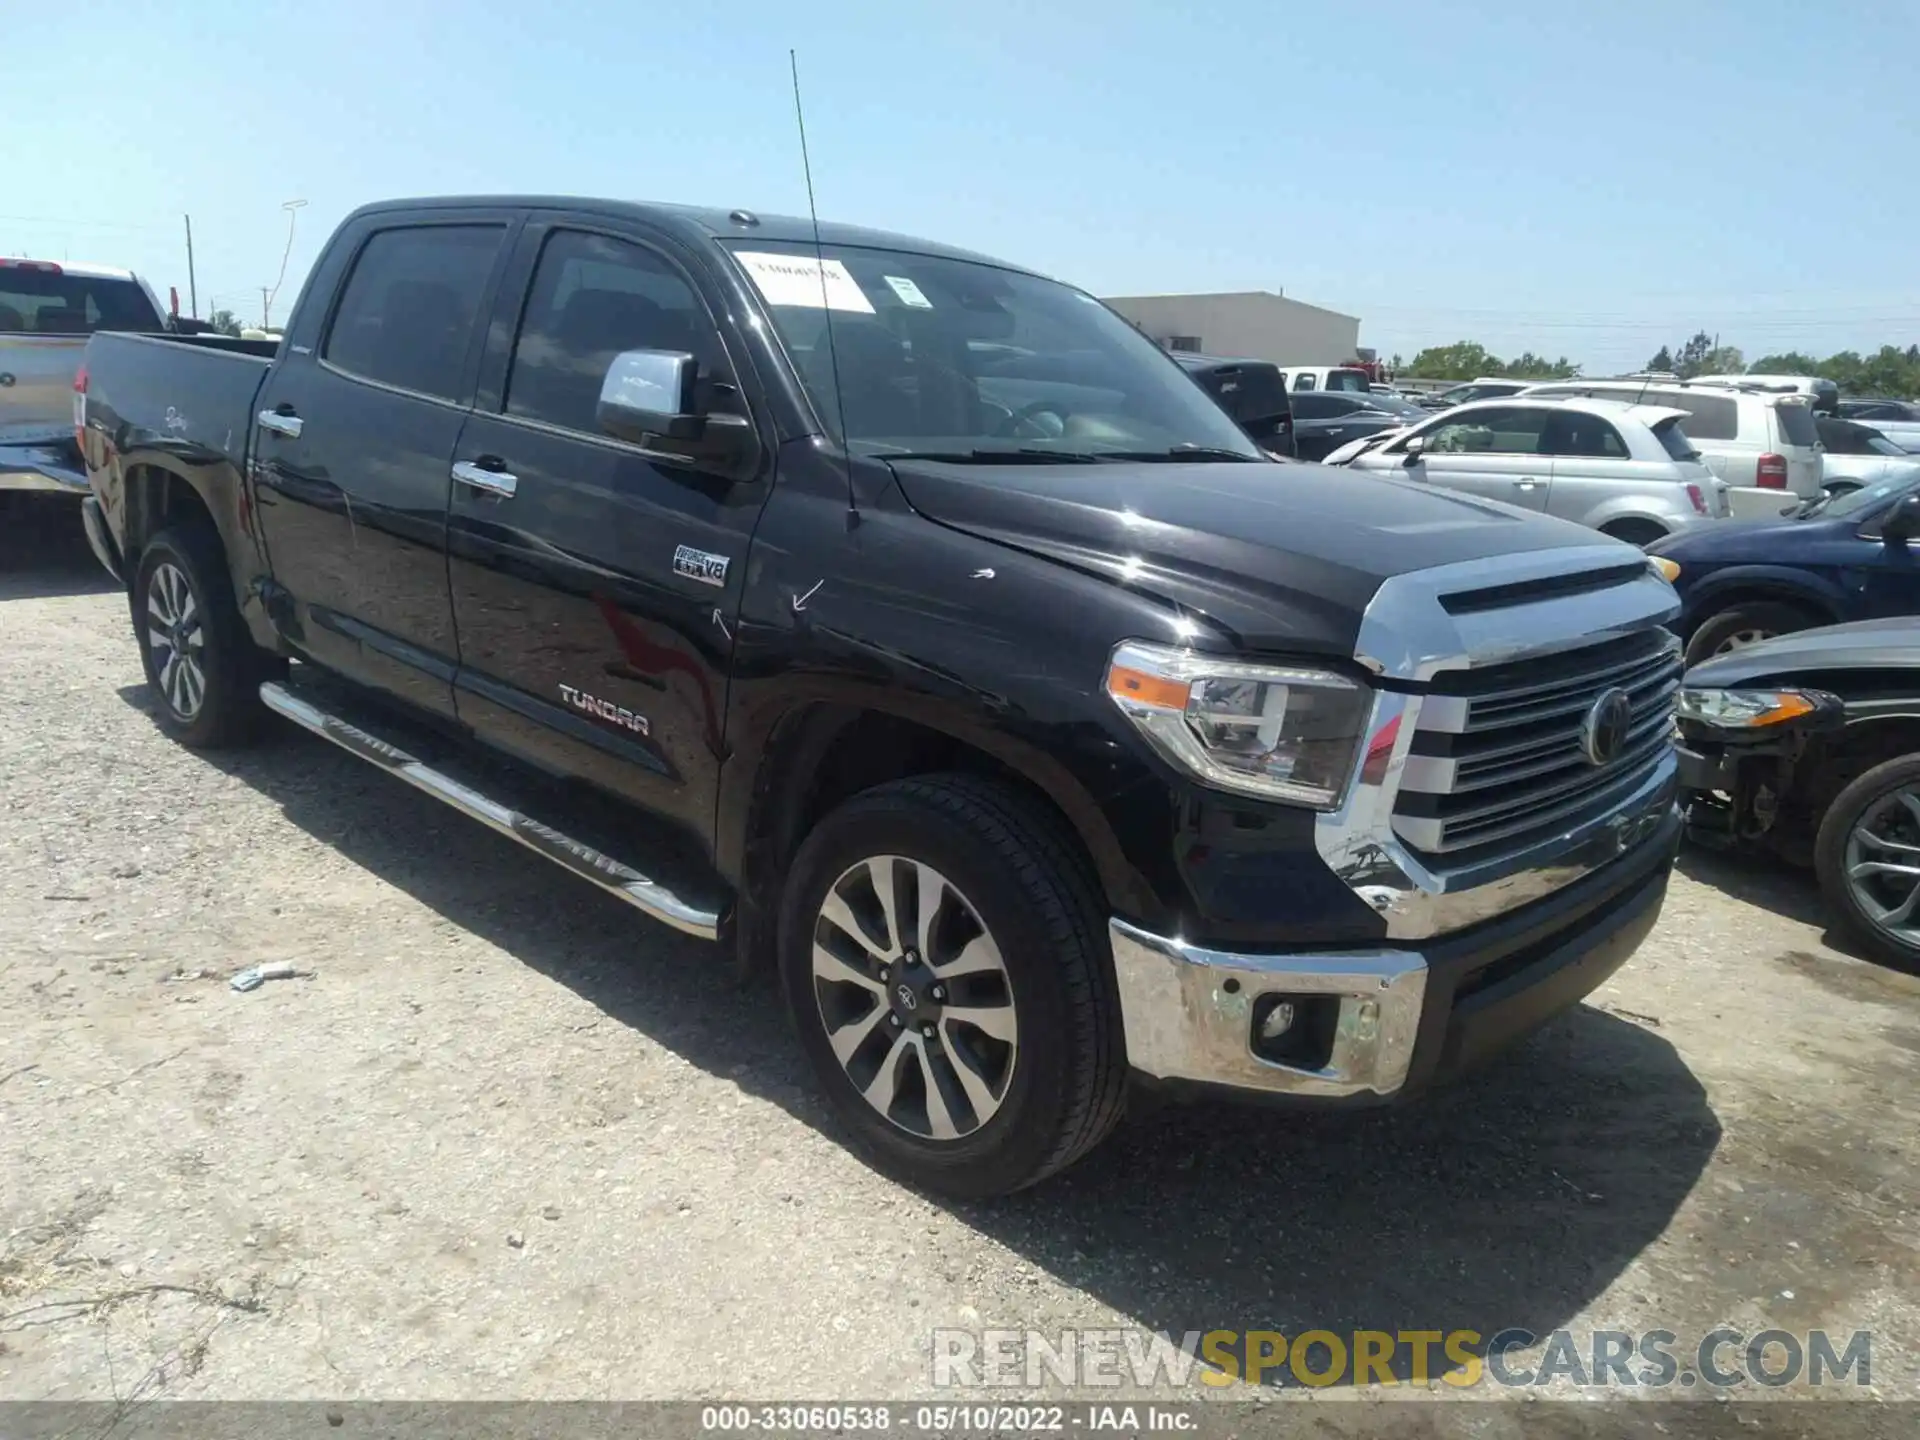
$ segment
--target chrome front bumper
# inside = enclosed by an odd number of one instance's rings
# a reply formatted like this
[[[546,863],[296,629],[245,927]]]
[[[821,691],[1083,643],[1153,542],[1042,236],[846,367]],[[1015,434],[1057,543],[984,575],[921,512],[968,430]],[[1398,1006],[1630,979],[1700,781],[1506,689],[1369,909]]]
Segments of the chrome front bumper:
[[[1411,1094],[1470,1070],[1587,996],[1629,959],[1657,923],[1681,829],[1679,812],[1669,801],[1653,832],[1601,870],[1462,933],[1434,937],[1414,949],[1261,954],[1227,953],[1159,936],[1117,917],[1109,926],[1129,1064],[1150,1081],[1330,1102],[1350,1099],[1361,1105]],[[1258,1053],[1254,1026],[1264,997],[1281,997],[1302,1011],[1334,1001],[1333,1019],[1312,1045],[1313,1069]]]
[[[1198,1082],[1251,1090],[1336,1099],[1369,1090],[1385,1097],[1398,1091],[1408,1076],[1425,999],[1427,972],[1425,958],[1412,952],[1269,955],[1232,954],[1154,935],[1115,917],[1110,930],[1129,1059],[1133,1068],[1155,1079]],[[1339,1018],[1328,1062],[1318,1069],[1304,1069],[1267,1060],[1252,1050],[1253,1005],[1260,995],[1274,993],[1339,996]]]

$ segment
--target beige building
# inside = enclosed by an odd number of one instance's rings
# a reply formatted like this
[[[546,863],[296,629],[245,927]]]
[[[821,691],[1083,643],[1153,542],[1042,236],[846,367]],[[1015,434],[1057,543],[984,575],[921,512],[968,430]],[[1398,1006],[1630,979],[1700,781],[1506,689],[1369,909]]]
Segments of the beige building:
[[[1359,318],[1284,297],[1279,292],[1253,292],[1107,297],[1105,302],[1166,348],[1233,358],[1263,359],[1279,364],[1333,365],[1357,358]]]

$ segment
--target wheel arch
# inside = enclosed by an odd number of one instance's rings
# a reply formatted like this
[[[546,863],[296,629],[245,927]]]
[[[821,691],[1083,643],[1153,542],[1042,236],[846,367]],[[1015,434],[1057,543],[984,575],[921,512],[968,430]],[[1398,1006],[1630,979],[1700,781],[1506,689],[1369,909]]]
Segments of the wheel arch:
[[[1833,587],[1788,567],[1748,566],[1716,572],[1688,590],[1680,623],[1683,635],[1689,637],[1710,617],[1736,604],[1763,601],[1793,604],[1814,611],[1823,623],[1837,623],[1842,617],[1843,600]]]
[[[224,492],[228,487],[208,483],[204,478],[168,463],[166,457],[144,452],[122,462],[121,529],[120,541],[129,583],[140,564],[140,553],[151,538],[170,526],[200,520],[210,525],[219,541],[234,598],[257,646],[278,651],[279,643],[251,587],[242,581],[243,574],[265,575],[265,567],[249,530],[245,491],[236,489],[230,498]]]
[[[798,702],[781,714],[768,731],[750,776],[723,782],[716,851],[721,870],[736,882],[739,900],[734,923],[742,965],[758,965],[768,956],[779,876],[813,824],[837,804],[873,786],[919,774],[961,772],[998,780],[1022,791],[1054,817],[1079,847],[1107,903],[1138,913],[1154,903],[1125,855],[1103,810],[1079,778],[1056,758],[1004,731],[968,724],[952,714],[914,713],[874,696],[864,703],[818,700]]]

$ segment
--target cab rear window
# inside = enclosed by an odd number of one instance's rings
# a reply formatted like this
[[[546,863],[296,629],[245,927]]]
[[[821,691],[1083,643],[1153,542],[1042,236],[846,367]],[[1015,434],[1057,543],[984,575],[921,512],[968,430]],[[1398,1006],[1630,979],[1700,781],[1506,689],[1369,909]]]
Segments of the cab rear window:
[[[1775,406],[1774,411],[1785,444],[1798,447],[1810,447],[1819,443],[1818,431],[1811,407],[1803,402],[1786,402]]]
[[[162,323],[141,287],[132,280],[93,277],[0,264],[0,333],[48,336],[86,336],[98,330],[155,331]]]
[[[1325,388],[1330,391],[1358,393],[1365,394],[1370,393],[1370,382],[1363,371],[1336,369],[1328,371]]]

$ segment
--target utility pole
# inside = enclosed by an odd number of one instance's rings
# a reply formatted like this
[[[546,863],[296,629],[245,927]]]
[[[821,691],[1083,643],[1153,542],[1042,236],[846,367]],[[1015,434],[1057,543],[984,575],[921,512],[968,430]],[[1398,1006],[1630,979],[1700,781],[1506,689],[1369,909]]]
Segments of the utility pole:
[[[270,329],[270,315],[269,310],[271,299],[269,287],[263,286],[260,289],[262,300],[262,330]]]
[[[189,274],[190,316],[197,319],[197,286],[195,276],[193,241],[190,215],[183,215],[185,226],[187,259]]]

